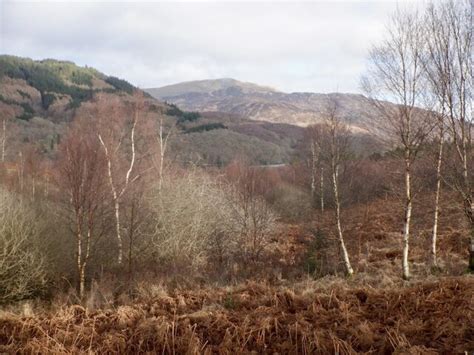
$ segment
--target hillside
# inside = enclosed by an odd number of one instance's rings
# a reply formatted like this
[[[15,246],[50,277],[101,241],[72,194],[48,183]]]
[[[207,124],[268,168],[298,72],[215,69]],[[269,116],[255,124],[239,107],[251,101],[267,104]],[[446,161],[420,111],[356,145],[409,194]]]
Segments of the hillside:
[[[29,145],[42,154],[53,155],[63,134],[83,103],[90,103],[98,93],[122,100],[130,100],[132,92],[139,89],[124,80],[107,75],[89,67],[80,67],[71,62],[49,59],[37,61],[30,59],[4,55],[0,57],[0,114],[7,119],[7,160],[14,157]],[[206,165],[220,165],[228,163],[237,156],[246,156],[253,164],[276,164],[289,162],[303,129],[290,125],[274,124],[245,119],[239,116],[225,113],[203,113],[197,114],[183,111],[174,106],[165,104],[145,94],[147,100],[155,107],[160,107],[160,112],[166,116],[170,126],[175,122],[177,128],[170,142],[172,146],[171,153],[177,161],[198,163]],[[233,87],[233,80],[216,83],[215,88]],[[270,90],[247,84],[248,91]],[[206,83],[201,86],[201,90],[207,90],[210,86]]]
[[[223,79],[194,81],[184,82],[159,88],[145,90],[153,96],[158,98],[185,95],[188,93],[203,93],[203,94],[228,90],[230,93],[236,88],[245,93],[258,93],[279,92],[273,88],[260,86],[252,83],[245,82],[241,82],[231,78],[225,78]]]
[[[0,102],[9,105],[14,109],[16,118],[27,121],[34,117],[46,117],[54,121],[64,121],[71,118],[75,108],[79,107],[82,102],[92,99],[93,95],[99,92],[103,92],[116,95],[131,94],[136,88],[126,81],[112,76],[108,76],[92,68],[78,66],[71,62],[48,59],[36,61],[30,59],[4,55],[0,57]]]
[[[330,100],[336,99],[339,106],[339,113],[352,128],[356,132],[367,132],[369,128],[377,117],[375,110],[368,105],[367,100],[363,95],[349,94],[286,93],[254,84],[244,83],[231,79],[216,80],[188,82],[155,89],[144,89],[148,93],[156,98],[175,104],[184,110],[195,111],[220,111],[240,115],[249,119],[304,126],[314,123],[320,122],[323,110]]]

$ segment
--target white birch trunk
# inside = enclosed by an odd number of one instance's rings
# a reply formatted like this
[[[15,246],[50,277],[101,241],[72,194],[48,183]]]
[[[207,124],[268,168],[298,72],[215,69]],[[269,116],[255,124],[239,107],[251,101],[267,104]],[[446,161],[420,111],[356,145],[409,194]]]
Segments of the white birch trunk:
[[[441,132],[440,139],[438,155],[436,178],[436,189],[435,200],[434,219],[433,230],[432,234],[431,247],[431,262],[433,266],[437,267],[437,234],[438,230],[439,208],[439,204],[441,188],[441,172],[443,151],[444,139],[443,135]]]
[[[159,176],[159,190],[160,194],[162,190],[163,178],[163,172],[164,158],[165,150],[163,136],[163,123],[161,119],[159,133],[160,154]]]
[[[123,264],[122,263],[123,257],[123,243],[121,234],[120,213],[120,203],[118,198],[114,198],[114,209],[115,211],[116,229],[117,244],[118,250],[118,258],[117,260],[119,265]]]
[[[160,153],[159,174],[159,182],[158,187],[160,194],[161,192],[163,183],[164,173],[164,163],[167,146],[168,140],[171,134],[174,127],[173,125],[168,132],[164,137],[163,130],[163,118],[161,118],[160,123],[158,138],[159,148],[160,146]]]
[[[312,139],[311,144],[311,194],[311,202],[313,207],[315,203],[316,178],[315,176],[316,172],[316,150],[314,141]]]
[[[321,165],[320,172],[320,205],[321,213],[325,212],[324,211],[325,206],[324,197],[324,169]]]
[[[403,277],[406,281],[410,278],[409,263],[408,259],[409,249],[410,225],[411,221],[412,207],[411,184],[411,164],[409,158],[406,156],[410,153],[406,152],[405,165],[406,169],[405,176],[405,188],[406,192],[405,207],[405,214],[403,234],[403,249],[402,262]]]
[[[99,133],[98,137],[100,142],[103,147],[107,161],[107,168],[110,186],[113,198],[116,226],[116,233],[118,252],[118,256],[117,260],[119,265],[122,265],[123,255],[123,244],[121,232],[120,213],[120,202],[121,198],[126,191],[130,182],[130,177],[134,167],[136,154],[135,147],[135,129],[138,119],[138,110],[135,114],[130,136],[131,140],[131,150],[132,154],[129,167],[126,173],[125,180],[121,189],[118,193],[113,177],[112,168],[112,159],[109,153],[107,146]]]
[[[2,134],[2,145],[1,150],[2,148],[1,159],[2,163],[5,162],[5,158],[6,142],[7,129],[6,124],[6,118],[4,118],[2,124],[2,129],[3,127]]]
[[[76,225],[77,231],[76,231],[77,253],[77,265],[79,287],[79,296],[81,301],[84,295],[85,281],[84,271],[82,265],[82,232],[81,219],[78,215],[76,218]]]
[[[353,275],[353,270],[351,266],[349,256],[344,242],[343,233],[341,225],[340,210],[340,205],[338,187],[338,167],[333,163],[333,171],[332,175],[333,179],[333,189],[336,208],[335,210],[336,216],[336,223],[339,241],[340,245],[346,272],[349,276]]]

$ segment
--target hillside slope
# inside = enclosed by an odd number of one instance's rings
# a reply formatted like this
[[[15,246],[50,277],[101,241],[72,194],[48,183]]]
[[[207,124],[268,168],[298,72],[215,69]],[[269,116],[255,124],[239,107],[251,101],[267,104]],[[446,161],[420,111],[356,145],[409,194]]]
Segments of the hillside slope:
[[[14,110],[16,118],[27,121],[36,116],[48,118],[55,122],[66,121],[72,117],[75,108],[79,107],[82,102],[91,100],[94,94],[101,92],[119,95],[131,94],[136,88],[125,80],[106,75],[92,68],[78,66],[71,62],[51,59],[36,61],[30,59],[4,55],[0,57],[0,102],[10,106]]]
[[[52,156],[66,129],[83,103],[90,103],[97,94],[107,94],[111,99],[130,100],[132,92],[138,89],[127,81],[104,74],[92,68],[78,66],[71,62],[51,59],[36,61],[31,59],[4,55],[0,57],[0,117],[6,120],[7,133],[6,160],[15,160],[20,151],[31,148],[40,153]],[[177,128],[171,140],[172,150],[171,154],[179,161],[216,165],[226,164],[237,156],[246,156],[253,164],[276,164],[288,162],[298,141],[302,135],[301,128],[289,125],[273,124],[244,119],[239,116],[225,113],[207,113],[196,114],[183,111],[174,106],[166,104],[145,94],[147,100],[160,112],[166,116],[170,126],[175,122]],[[219,82],[220,88],[233,86],[233,81]],[[248,90],[261,90],[249,84]],[[202,86],[202,90],[206,90],[207,84]],[[0,136],[3,136],[1,125]]]
[[[368,103],[366,98],[362,95],[337,93],[331,94],[303,93],[286,93],[254,84],[244,83],[231,79],[221,79],[217,80],[188,82],[155,89],[144,89],[148,93],[156,98],[175,104],[184,110],[197,111],[220,111],[240,115],[250,119],[304,126],[314,123],[320,122],[324,109],[330,101],[337,100],[339,113],[355,132],[367,132],[377,118],[377,113]]]
[[[225,78],[223,79],[209,80],[191,81],[165,86],[160,88],[148,89],[147,90],[151,95],[158,98],[185,95],[188,93],[203,93],[203,94],[215,92],[219,92],[223,90],[230,90],[230,92],[236,88],[245,93],[259,93],[278,92],[274,88],[260,86],[252,83],[245,82],[241,82],[231,78]]]

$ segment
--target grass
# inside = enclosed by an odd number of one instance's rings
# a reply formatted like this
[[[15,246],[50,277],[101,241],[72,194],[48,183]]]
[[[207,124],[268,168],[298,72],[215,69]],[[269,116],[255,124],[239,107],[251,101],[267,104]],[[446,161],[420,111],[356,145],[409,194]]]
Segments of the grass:
[[[290,288],[286,286],[277,287],[262,283],[249,283],[229,288],[174,291],[145,302],[138,300],[132,304],[90,311],[80,306],[69,306],[47,316],[22,317],[4,313],[0,318],[0,352],[13,353],[120,353],[124,354],[149,353],[296,353],[317,354],[338,353],[342,354],[365,353],[461,353],[474,350],[474,279],[470,277],[448,277],[432,282],[411,284],[407,287],[379,289],[358,284],[352,285],[341,279],[327,288],[319,288],[317,283],[302,283]]]

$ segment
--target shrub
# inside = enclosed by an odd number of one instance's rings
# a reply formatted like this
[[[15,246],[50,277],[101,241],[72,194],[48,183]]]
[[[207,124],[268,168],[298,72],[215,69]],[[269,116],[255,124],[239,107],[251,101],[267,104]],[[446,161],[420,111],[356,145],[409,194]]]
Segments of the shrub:
[[[35,221],[35,217],[31,210],[20,200],[12,194],[4,190],[0,190],[0,302],[5,303],[19,300],[35,296],[44,291],[46,284],[46,273],[43,256],[39,254],[38,249],[35,245],[36,240],[39,235],[38,225]]]
[[[231,213],[224,191],[218,182],[205,175],[190,173],[183,176],[165,180],[161,191],[157,191],[153,199],[153,216],[155,228],[153,234],[154,253],[161,263],[177,271],[198,271],[205,267],[209,258],[216,256],[222,261],[228,259],[236,245],[235,234],[231,233],[226,223],[228,219],[227,215]]]

